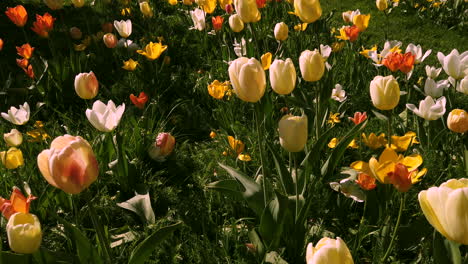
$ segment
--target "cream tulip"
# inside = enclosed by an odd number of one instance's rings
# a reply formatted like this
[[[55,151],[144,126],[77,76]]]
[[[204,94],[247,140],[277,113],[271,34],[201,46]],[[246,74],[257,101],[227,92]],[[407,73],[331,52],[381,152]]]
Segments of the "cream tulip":
[[[325,237],[318,241],[315,248],[312,243],[308,244],[306,252],[306,260],[307,264],[353,264],[354,262],[351,254],[345,242],[338,236],[337,239],[333,239]]]
[[[431,49],[427,50],[423,55],[422,49],[420,45],[417,45],[417,46],[411,43],[407,46],[405,53],[411,52],[415,57],[414,64],[418,64],[422,62],[431,54],[432,50]]]
[[[299,152],[303,150],[307,142],[308,136],[308,119],[306,115],[302,113],[302,116],[294,116],[289,114],[282,117],[278,125],[279,126],[278,130],[280,139],[280,143],[283,148],[290,152]]]
[[[108,101],[107,105],[99,100],[94,102],[92,109],[87,109],[86,114],[87,118],[92,125],[98,130],[102,132],[111,132],[116,128],[120,121],[122,116],[125,109],[125,104],[119,105],[121,106],[116,107],[112,100]]]
[[[115,20],[114,22],[114,26],[117,31],[122,38],[127,38],[131,35],[132,31],[132,23],[130,19],[126,20],[123,20],[119,21]]]
[[[244,23],[241,18],[238,14],[234,14],[229,17],[229,25],[232,30],[237,33],[243,30],[244,28]]]
[[[440,187],[432,187],[427,190],[421,191],[418,196],[419,203],[424,214],[429,223],[441,234],[448,239],[464,245],[468,245],[468,210],[465,209],[468,207],[468,179],[464,178],[459,179],[451,179],[441,184]]]
[[[284,95],[291,93],[294,89],[296,84],[296,71],[292,60],[288,58],[285,61],[281,60],[275,60],[271,65],[269,69],[270,73],[270,81],[272,88],[275,92],[279,94]]]
[[[8,113],[6,113],[2,112],[1,115],[4,119],[16,125],[23,125],[29,121],[30,113],[30,109],[29,105],[26,101],[24,104],[19,106],[19,110],[18,108],[12,106],[8,111]]]
[[[450,84],[449,83],[447,80],[443,80],[436,82],[432,79],[431,78],[427,78],[425,82],[424,93],[425,91],[426,96],[430,96],[434,98],[438,98],[442,96],[443,95],[443,91],[448,88]]]
[[[42,239],[42,234],[40,222],[37,216],[33,214],[27,213],[17,212],[11,216],[8,222],[6,227],[9,245],[11,250],[17,253],[26,254],[30,254],[35,252],[39,249]]]
[[[258,9],[257,5],[256,0],[234,0],[234,4],[236,12],[240,17],[244,23],[258,22],[261,18],[261,14]]]
[[[424,100],[420,101],[418,109],[414,104],[406,104],[406,107],[417,115],[425,119],[426,120],[434,120],[438,119],[444,115],[446,110],[446,98],[443,96],[438,99],[435,102],[434,100],[431,96],[427,96]]]
[[[450,130],[457,133],[464,133],[468,132],[468,114],[465,110],[459,109],[453,109],[449,114],[447,120],[447,125]]]
[[[385,77],[381,76],[377,76],[371,81],[370,86],[370,93],[372,102],[375,107],[380,110],[390,110],[396,107],[398,104],[400,96],[400,91],[398,83],[395,78],[391,75]]]
[[[467,74],[468,68],[468,51],[466,51],[461,54],[459,54],[458,50],[454,49],[446,56],[442,53],[438,51],[437,56],[440,63],[441,63],[446,74],[457,80],[464,78]]]
[[[206,25],[205,22],[205,12],[201,9],[197,8],[193,11],[190,11],[190,14],[195,27],[192,28],[199,30],[199,31],[203,31],[204,30]]]
[[[99,87],[99,83],[94,73],[92,71],[88,73],[81,73],[75,76],[74,84],[75,88],[75,90],[78,96],[83,99],[91,99],[95,97],[97,95]]]
[[[333,88],[331,98],[336,101],[341,102],[343,102],[347,98],[345,90],[343,90],[341,85],[340,84],[336,84],[334,90]]]
[[[20,132],[16,129],[12,129],[9,133],[5,133],[3,136],[5,141],[8,146],[12,147],[16,147],[22,144],[23,138],[22,133]]]
[[[468,95],[468,75],[464,77],[457,85],[456,89],[457,91],[465,94]]]
[[[266,79],[265,72],[260,62],[254,58],[249,59],[245,57],[241,57],[231,62],[228,70],[231,83],[234,91],[237,96],[242,100],[248,102],[255,102],[259,101],[264,94],[266,85]]]
[[[319,19],[322,13],[322,11],[319,0],[296,0],[294,1],[295,13],[300,19],[303,23],[310,23],[314,22]]]
[[[288,38],[288,34],[289,30],[287,25],[283,22],[282,22],[275,24],[274,33],[275,39],[279,41],[284,41]]]
[[[432,66],[426,65],[425,69],[427,77],[432,79],[436,79],[438,77],[442,70],[442,68],[436,68]]]
[[[301,74],[304,80],[311,82],[320,80],[324,74],[325,68],[324,58],[316,48],[314,51],[306,50],[301,53],[299,60]]]

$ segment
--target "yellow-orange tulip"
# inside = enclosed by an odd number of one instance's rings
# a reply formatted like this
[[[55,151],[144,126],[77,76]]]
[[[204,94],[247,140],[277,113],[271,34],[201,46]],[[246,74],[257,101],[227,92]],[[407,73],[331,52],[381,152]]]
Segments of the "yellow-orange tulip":
[[[448,128],[452,131],[458,133],[464,133],[468,131],[468,114],[465,110],[459,109],[453,109],[449,114],[447,121]]]

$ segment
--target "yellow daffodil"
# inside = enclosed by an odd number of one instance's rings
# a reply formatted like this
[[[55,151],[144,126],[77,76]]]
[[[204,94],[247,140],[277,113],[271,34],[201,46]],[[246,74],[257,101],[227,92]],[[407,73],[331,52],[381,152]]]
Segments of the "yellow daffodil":
[[[162,45],[162,43],[161,42],[157,43],[150,42],[150,43],[146,45],[145,50],[137,50],[137,53],[143,55],[150,60],[154,60],[159,58],[162,53],[163,52],[167,49],[167,45]]]
[[[243,142],[240,140],[238,140],[231,136],[228,136],[228,141],[230,146],[236,153],[236,155],[238,155],[243,151],[245,146]]]
[[[386,145],[387,143],[387,141],[384,133],[382,133],[378,136],[374,133],[369,134],[367,137],[365,133],[362,133],[362,139],[364,144],[370,148],[375,150]]]
[[[250,155],[248,154],[239,154],[237,158],[242,161],[243,161],[247,162],[252,160]]]
[[[409,146],[411,146],[415,144],[419,144],[419,142],[416,137],[417,137],[415,132],[409,131],[403,136],[392,136],[392,141],[391,148],[396,151],[398,152],[402,152],[407,150]]]
[[[216,99],[222,99],[229,89],[229,81],[222,83],[217,80],[215,80],[209,85],[208,86],[208,92],[210,95],[211,96]]]
[[[125,64],[121,67],[124,69],[130,71],[134,71],[136,68],[138,64],[138,62],[133,60],[134,59],[130,59],[127,61],[122,62]]]
[[[33,138],[28,140],[30,142],[39,142],[44,141],[50,138],[50,137],[44,129],[44,125],[43,125],[42,121],[36,121],[34,125],[35,129],[27,132],[26,134]]]
[[[301,24],[295,25],[294,28],[295,31],[305,31],[307,29],[308,23],[303,23]]]
[[[366,57],[366,58],[370,58],[369,53],[369,52],[373,51],[377,51],[377,45],[374,45],[372,48],[368,49],[366,49],[363,47],[361,52],[359,53],[362,55]]]
[[[23,165],[24,165],[24,161],[23,156],[21,150],[14,147],[12,147],[7,150],[9,151],[4,151],[0,152],[0,159],[2,164],[8,169],[15,169]]]
[[[268,70],[270,68],[272,59],[272,54],[269,52],[266,53],[261,56],[261,60],[262,66],[264,70]]]

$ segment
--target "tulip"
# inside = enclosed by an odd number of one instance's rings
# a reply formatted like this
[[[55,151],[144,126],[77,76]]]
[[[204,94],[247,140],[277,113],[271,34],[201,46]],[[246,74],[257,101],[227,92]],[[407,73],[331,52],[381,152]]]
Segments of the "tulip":
[[[175,144],[175,138],[169,133],[163,132],[165,133],[159,133],[154,144],[152,144],[148,152],[151,158],[157,161],[164,161],[166,157],[170,155],[172,152],[174,148]]]
[[[411,43],[407,46],[405,53],[411,52],[415,57],[415,61],[414,64],[418,64],[422,62],[431,54],[432,50],[430,50],[430,49],[425,52],[423,56],[422,51],[422,49],[420,45],[417,45],[417,46]]]
[[[27,213],[18,212],[11,216],[8,222],[6,227],[9,245],[12,251],[23,254],[29,254],[33,253],[38,250],[41,243],[42,237],[41,225],[37,216],[33,214]]]
[[[129,71],[134,71],[139,63],[138,62],[133,60],[134,59],[129,59],[128,61],[124,61],[124,66],[123,64],[122,68]]]
[[[205,28],[205,12],[201,9],[197,8],[193,11],[190,11],[191,17],[194,24],[194,28],[200,31],[204,30]]]
[[[184,0],[181,2],[185,5],[192,5],[193,4],[193,0]]]
[[[14,147],[10,147],[8,151],[4,151],[0,152],[0,156],[1,162],[7,169],[15,169],[19,167],[24,165],[24,161],[23,156],[21,150],[18,149]]]
[[[232,4],[226,4],[224,8],[224,10],[225,10],[227,14],[232,14],[234,10]],[[232,2],[231,0],[230,2]]]
[[[117,37],[112,33],[106,33],[103,37],[103,41],[106,47],[109,48],[115,48],[117,46],[118,40],[117,42]]]
[[[0,51],[3,49],[4,43],[3,39],[0,38]]]
[[[153,16],[153,12],[151,8],[151,7],[147,1],[143,1],[142,3],[141,1],[139,5],[141,13],[146,17],[151,17]]]
[[[17,53],[17,54],[25,59],[30,59],[32,56],[33,52],[35,48],[30,46],[30,45],[31,44],[28,43],[24,44],[20,47],[16,47]]]
[[[230,28],[234,31],[232,32],[237,32],[235,33],[242,31],[244,28],[244,23],[241,18],[238,14],[234,14],[229,17],[229,22]]]
[[[345,23],[352,23],[353,21],[354,16],[359,15],[361,14],[359,9],[352,11],[347,11],[342,13],[342,19],[343,19]]]
[[[121,106],[116,107],[112,100],[108,101],[107,105],[102,102],[98,100],[94,102],[92,109],[87,109],[86,114],[87,118],[92,125],[98,130],[102,132],[111,132],[116,128],[120,121],[122,116],[125,109],[125,104],[119,105]]]
[[[468,210],[465,209],[468,207],[468,179],[464,178],[459,179],[451,179],[441,184],[440,187],[432,187],[427,190],[421,191],[418,196],[419,203],[424,214],[429,223],[440,233],[448,239],[464,245],[468,245]]]
[[[261,63],[264,70],[268,70],[269,69],[271,65],[272,56],[273,55],[269,52],[266,53],[261,56]]]
[[[198,0],[196,1],[200,8],[202,8],[205,13],[209,14],[213,13],[217,5],[217,0]]]
[[[157,43],[149,42],[151,43],[147,44],[144,50],[137,50],[137,54],[138,53],[145,56],[147,59],[152,60],[158,59],[163,52],[167,49],[167,45],[162,45],[162,43],[161,42]]]
[[[284,22],[280,22],[275,25],[274,32],[275,39],[279,41],[285,41],[288,37],[288,27]]]
[[[405,152],[408,148],[410,146],[421,143],[417,140],[417,136],[415,132],[409,131],[404,134],[406,135],[400,136],[392,135],[391,138],[391,143],[390,147],[394,150],[398,152]]]
[[[322,13],[322,11],[319,0],[296,0],[294,1],[295,13],[300,19],[303,23],[310,23],[314,22],[319,19]]]
[[[426,65],[425,69],[427,77],[432,79],[436,79],[438,77],[442,70],[442,68],[435,69],[437,68],[427,65]]]
[[[8,146],[12,147],[16,147],[22,144],[23,138],[22,133],[20,132],[16,129],[12,129],[9,133],[5,133],[3,136],[5,141]]]
[[[44,2],[50,9],[55,10],[61,9],[63,7],[64,1],[62,0],[43,0]]]
[[[231,148],[236,154],[236,155],[240,155],[243,151],[245,147],[245,144],[240,140],[233,138],[235,137],[229,136],[228,137],[228,142]]]
[[[443,96],[438,99],[435,102],[434,100],[431,96],[427,96],[424,100],[420,101],[419,108],[419,109],[413,104],[406,104],[406,107],[417,115],[425,119],[426,120],[435,120],[443,116],[446,110],[446,98]]]
[[[438,98],[442,96],[443,95],[443,91],[449,87],[449,82],[446,80],[439,81],[436,83],[433,79],[429,78],[427,78],[425,82],[424,93],[425,91],[426,96],[430,96],[434,98]]]
[[[384,133],[381,133],[378,137],[375,133],[371,133],[367,137],[365,133],[362,133],[362,142],[368,147],[374,150],[384,146],[388,143],[387,142],[386,137]]]
[[[366,15],[358,14],[353,17],[353,23],[359,30],[359,32],[362,32],[366,30],[368,26],[371,15],[370,14]]]
[[[278,128],[281,146],[285,149],[290,152],[299,152],[303,150],[307,142],[308,134],[308,120],[306,115],[304,114],[301,116],[294,116],[289,114],[282,117],[278,124],[279,128]]]
[[[82,38],[82,34],[81,30],[77,27],[72,27],[71,29],[70,27],[69,33],[72,39],[76,40],[80,40]]]
[[[81,192],[94,182],[97,178],[99,173],[98,164],[94,153],[91,147],[87,141],[79,136],[72,136],[67,134],[56,138],[52,141],[50,149],[43,150],[37,157],[37,161],[40,171],[49,184],[70,194],[76,194]]]
[[[356,41],[359,35],[360,31],[358,27],[356,26],[344,26],[339,29],[340,35],[338,36],[336,36],[336,38],[344,40],[348,40],[351,42],[352,42]]]
[[[332,264],[330,263],[339,264],[354,264],[351,254],[345,242],[341,238],[333,239],[325,237],[318,241],[315,248],[312,243],[308,243],[306,254],[306,260],[307,264]]]
[[[285,61],[281,60],[276,60],[271,64],[270,69],[270,81],[272,88],[276,93],[284,95],[291,93],[294,89],[296,84],[296,71],[292,60],[288,58]]]
[[[388,0],[376,0],[376,5],[379,11],[383,11],[388,8]]]
[[[266,79],[265,72],[262,66],[259,61],[254,58],[249,59],[245,57],[241,57],[231,62],[228,70],[231,83],[236,94],[241,100],[248,102],[255,102],[259,101],[264,94],[266,85]]]
[[[222,29],[222,25],[224,21],[224,18],[220,16],[215,16],[217,17],[212,17],[212,21],[213,27],[215,31],[218,31]]]
[[[457,85],[456,89],[457,91],[465,94],[468,95],[468,75],[464,77]]]
[[[122,38],[127,38],[131,35],[132,31],[132,23],[130,19],[129,19],[125,21],[123,20],[119,21],[115,20],[114,22],[114,26],[117,31]]]
[[[464,78],[465,75],[468,68],[468,51],[466,51],[461,54],[459,54],[458,50],[454,49],[451,53],[446,56],[442,53],[438,51],[437,56],[440,63],[441,63],[446,74],[457,80]]]
[[[311,81],[309,82],[317,81],[321,79],[323,75],[325,70],[325,66],[324,59],[318,50],[315,49],[314,51],[306,50],[302,52],[299,59],[300,69],[302,76],[305,81]]]
[[[468,132],[468,114],[465,110],[459,109],[453,109],[449,114],[447,120],[447,125],[450,130],[457,133],[463,133]]]
[[[234,0],[234,4],[236,12],[240,17],[243,22],[246,23],[256,22],[260,20],[261,18],[261,14],[258,9],[256,2],[256,0]]]
[[[74,83],[75,89],[76,92],[79,97],[83,99],[90,99],[94,98],[97,94],[98,93],[99,83],[94,73],[92,71],[88,73],[81,73],[77,75],[76,75]]]
[[[22,5],[18,5],[18,6],[11,8],[9,6],[5,12],[5,13],[10,20],[17,26],[19,27],[23,27],[26,23],[28,18],[28,15],[26,10]]]
[[[29,213],[30,203],[37,198],[31,195],[27,197],[25,197],[22,193],[20,189],[15,186],[14,186],[9,200],[5,199],[2,197],[0,197],[0,209],[3,215],[6,219],[10,219],[11,216],[16,213],[20,212],[25,213]]]
[[[340,84],[336,84],[334,89],[332,91],[331,98],[339,102],[342,102],[347,99],[345,90],[343,90],[341,85]]]
[[[357,184],[364,190],[371,190],[377,187],[377,186],[375,183],[376,179],[375,178],[364,173],[359,173],[358,178],[356,181]]]
[[[144,92],[140,92],[139,96],[137,97],[133,94],[130,95],[130,99],[135,106],[140,109],[143,109],[145,105],[149,98],[148,97]]]
[[[84,6],[85,2],[85,0],[72,0],[72,2],[75,8],[80,8]]]
[[[355,125],[358,125],[363,122],[367,119],[367,113],[365,112],[355,112],[353,117],[348,117],[348,119],[352,121]]]
[[[55,22],[56,18],[54,18],[48,13],[46,13],[42,16],[36,14],[36,20],[37,21],[33,22],[33,26],[31,29],[39,35],[40,37],[47,38],[49,37],[49,32],[53,30],[54,20]]]
[[[23,103],[25,104],[19,106],[19,109],[16,108],[12,106],[8,111],[8,113],[6,113],[2,112],[1,115],[4,119],[16,125],[22,125],[28,122],[30,115],[30,108],[27,102]]]
[[[372,102],[375,107],[380,110],[390,110],[396,107],[399,101],[400,95],[400,91],[398,83],[395,78],[391,75],[385,77],[381,76],[377,76],[371,81],[370,86],[370,93]]]

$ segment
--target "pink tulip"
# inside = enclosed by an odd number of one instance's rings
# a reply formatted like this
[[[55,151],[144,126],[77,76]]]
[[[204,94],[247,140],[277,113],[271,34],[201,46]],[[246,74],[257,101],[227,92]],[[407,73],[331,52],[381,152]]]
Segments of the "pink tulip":
[[[159,161],[164,161],[167,156],[171,154],[174,148],[175,144],[175,138],[169,133],[163,132],[165,133],[159,133],[156,139],[156,142],[150,147],[149,151],[149,155],[150,155],[152,159]]]

